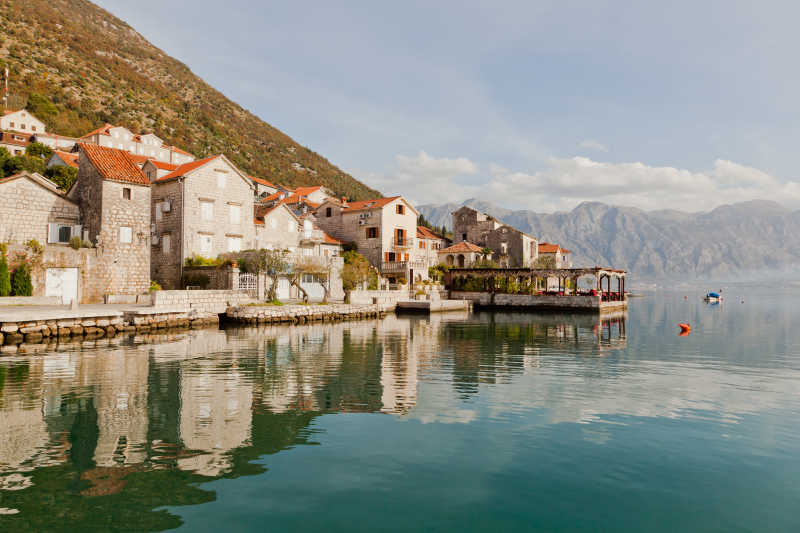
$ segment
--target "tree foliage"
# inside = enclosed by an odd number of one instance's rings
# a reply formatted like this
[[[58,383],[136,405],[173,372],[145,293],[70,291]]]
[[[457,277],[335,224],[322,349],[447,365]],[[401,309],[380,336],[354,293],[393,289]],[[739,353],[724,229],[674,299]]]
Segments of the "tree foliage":
[[[67,191],[72,185],[77,177],[78,168],[62,165],[46,168],[44,175],[59,186],[62,190]]]
[[[4,253],[0,253],[0,297],[9,296],[11,293],[11,286],[9,269],[7,261]]]
[[[357,288],[368,280],[370,276],[370,264],[366,258],[357,252],[353,251],[347,251],[343,253],[344,263],[341,274],[342,281],[344,290],[349,291]]]
[[[33,292],[33,287],[29,267],[26,262],[22,262],[16,269],[14,272],[12,282],[12,291],[15,296],[32,296]]]
[[[25,151],[25,155],[29,157],[37,157],[46,161],[53,153],[53,149],[46,145],[38,142],[33,142],[27,146]]]
[[[534,263],[534,267],[540,269],[552,269],[556,268],[556,261],[554,255],[539,255]]]

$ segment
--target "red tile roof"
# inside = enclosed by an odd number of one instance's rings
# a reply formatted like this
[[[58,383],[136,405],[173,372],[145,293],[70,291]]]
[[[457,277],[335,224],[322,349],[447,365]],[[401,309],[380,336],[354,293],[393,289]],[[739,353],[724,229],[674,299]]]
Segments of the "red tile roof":
[[[222,156],[220,154],[202,159],[183,164],[179,166],[173,171],[157,180],[158,182],[177,178],[183,176],[192,171],[207,164],[207,163]]]
[[[343,242],[331,236],[324,232],[323,231],[324,236],[324,240],[325,244],[343,245]]]
[[[388,197],[362,201],[349,202],[343,211],[351,211],[381,208],[393,201],[402,197],[400,196],[396,196],[392,197]]]
[[[321,189],[323,187],[320,185],[316,186],[298,187],[297,187],[295,191],[296,194],[305,196],[314,192]]]
[[[474,252],[481,253],[483,249],[476,245],[467,241],[462,241],[449,247],[439,251],[440,254],[445,252],[449,253],[462,252]]]
[[[435,233],[428,228],[423,226],[417,226],[417,237],[427,239],[436,239],[441,240],[444,238],[439,235]]]
[[[76,168],[78,168],[78,160],[79,154],[75,153],[59,151],[54,149],[54,154],[58,155],[61,159],[65,163],[69,166]]]
[[[253,176],[249,176],[254,182],[259,183],[263,185],[277,189],[278,187],[270,182],[261,178],[260,178]]]
[[[172,171],[177,169],[179,165],[168,163],[163,162],[152,159],[149,159],[152,164],[159,169]]]
[[[91,136],[96,135],[94,134],[110,135],[109,130],[115,126],[111,124],[107,123],[105,125],[84,135],[79,138],[84,139]]]
[[[175,146],[172,146],[168,147],[170,150],[181,154],[186,155],[193,157],[194,157],[194,155],[190,153]]]
[[[559,251],[560,245],[544,242],[538,244],[538,253],[556,253]]]
[[[79,143],[78,145],[92,164],[105,179],[132,183],[149,186],[150,182],[128,152],[122,150],[98,146],[93,144]]]
[[[129,152],[129,153],[134,161],[135,162],[140,165],[143,165],[145,161],[147,161],[148,157],[143,155],[133,154]]]

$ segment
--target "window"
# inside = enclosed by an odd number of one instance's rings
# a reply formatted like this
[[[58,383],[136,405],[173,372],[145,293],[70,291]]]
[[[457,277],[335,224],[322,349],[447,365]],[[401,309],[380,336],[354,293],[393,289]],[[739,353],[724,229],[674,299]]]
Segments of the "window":
[[[49,223],[48,228],[48,243],[68,243],[73,236],[81,236],[81,225],[72,225],[60,223]]]
[[[306,256],[312,256],[313,254],[313,248],[308,247],[304,247],[306,248],[303,248],[303,255]]]
[[[425,241],[421,240],[419,242],[419,247],[420,249],[424,249],[426,248],[426,244]]]
[[[377,227],[370,227],[366,229],[366,237],[369,238],[377,238],[378,236],[378,231]]]
[[[170,252],[171,240],[170,234],[164,234],[163,233],[161,242],[162,246],[162,253],[167,254]]]
[[[199,235],[201,253],[208,254],[212,251],[212,235],[204,234]]]
[[[15,127],[15,123],[14,122],[10,122],[10,128],[14,128]]]
[[[240,224],[241,218],[241,205],[229,204],[229,208],[230,222],[232,224]]]
[[[26,128],[26,126],[23,122],[20,126],[20,129],[25,130]]]
[[[401,215],[405,214],[405,206],[401,204],[398,204],[396,207],[396,213],[400,215]]]
[[[121,243],[132,243],[132,231],[131,227],[121,226],[119,229],[119,239]]]
[[[34,125],[32,125],[31,128],[32,131],[36,131],[36,126]]]
[[[227,252],[236,252],[241,251],[241,237],[235,236],[227,236]]]
[[[214,203],[210,201],[200,201],[201,213],[201,219],[204,221],[209,221],[213,220]]]
[[[132,199],[131,198],[131,188],[125,187],[122,190],[122,198],[128,200]]]
[[[326,217],[331,217],[332,215],[332,208],[328,207],[327,209],[326,207]]]
[[[223,172],[217,171],[217,187],[220,189],[224,189],[226,185],[226,176]]]
[[[462,240],[465,241],[467,240],[467,235],[466,233],[462,233]]]
[[[501,253],[502,255],[506,255],[508,250],[508,246],[507,243],[501,243]]]

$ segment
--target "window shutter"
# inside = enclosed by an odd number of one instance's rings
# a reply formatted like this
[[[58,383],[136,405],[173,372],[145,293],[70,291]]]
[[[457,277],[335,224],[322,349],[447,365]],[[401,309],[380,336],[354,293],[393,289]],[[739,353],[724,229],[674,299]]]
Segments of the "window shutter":
[[[389,262],[389,252],[385,252],[385,262]]]
[[[54,243],[58,242],[58,224],[54,223],[48,223],[48,243]]]

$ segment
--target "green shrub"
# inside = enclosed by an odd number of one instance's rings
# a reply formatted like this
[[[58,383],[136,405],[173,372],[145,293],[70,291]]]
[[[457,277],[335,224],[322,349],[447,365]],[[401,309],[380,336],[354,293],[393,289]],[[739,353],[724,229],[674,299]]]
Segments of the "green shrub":
[[[190,257],[186,258],[185,265],[190,267],[195,266],[218,266],[222,264],[225,260],[219,257],[215,258],[210,258],[194,254]]]
[[[397,278],[397,283],[401,285],[406,285],[407,283],[407,282],[406,278],[402,277],[398,277],[400,278]]]
[[[11,286],[10,275],[7,261],[4,253],[0,253],[0,297],[7,296],[11,295]]]
[[[88,240],[83,240],[82,243],[82,247],[85,248],[92,248],[93,246],[92,242]]]
[[[60,165],[58,166],[53,166],[46,169],[44,175],[53,182],[60,188],[65,191],[68,191],[77,177],[77,168]]]
[[[83,242],[80,236],[74,236],[70,239],[69,243],[70,247],[76,250],[80,249],[82,246]]]
[[[33,292],[33,287],[28,264],[23,262],[17,268],[14,272],[12,282],[12,291],[14,296],[32,296]]]
[[[161,291],[162,289],[161,285],[157,282],[153,280],[151,280],[149,290],[150,293],[157,291]]]
[[[210,282],[210,278],[207,274],[197,273],[185,273],[183,276],[183,287],[185,288],[191,286],[200,286],[203,290],[207,288]]]
[[[40,254],[43,252],[44,248],[36,239],[30,239],[26,244],[26,245],[30,250],[36,254]]]

